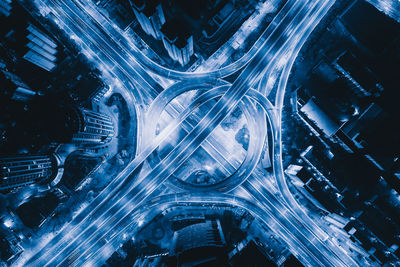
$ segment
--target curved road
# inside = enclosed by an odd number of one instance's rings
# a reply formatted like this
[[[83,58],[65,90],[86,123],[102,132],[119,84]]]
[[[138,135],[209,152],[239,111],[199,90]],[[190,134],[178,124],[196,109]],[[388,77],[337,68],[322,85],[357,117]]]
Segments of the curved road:
[[[249,107],[255,118],[248,118],[251,126],[259,119],[265,122],[265,117],[256,112],[251,102],[245,95],[250,94],[266,111],[274,133],[274,168],[281,191],[289,205],[295,205],[287,194],[282,169],[280,152],[280,114],[281,106],[274,107],[261,95],[249,89],[261,78],[261,74],[270,72],[276,67],[277,61],[288,53],[292,53],[293,60],[307,37],[326,13],[334,1],[325,0],[313,1],[289,1],[243,60],[220,70],[203,73],[179,73],[153,64],[138,51],[134,54],[125,38],[118,39],[119,46],[114,46],[109,36],[118,36],[118,31],[108,34],[97,21],[85,20],[80,15],[85,10],[81,7],[63,1],[49,0],[54,13],[76,25],[68,25],[72,31],[84,35],[89,41],[98,45],[100,50],[108,60],[105,64],[119,69],[119,73],[132,83],[136,78],[145,83],[145,92],[137,92],[138,99],[151,99],[163,90],[146,71],[151,71],[169,78],[180,79],[190,78],[191,83],[215,89],[204,92],[160,134],[152,140],[132,162],[113,181],[98,197],[40,251],[30,259],[28,263],[36,266],[84,263],[88,263],[94,251],[108,248],[106,243],[117,235],[116,229],[125,228],[131,213],[137,211],[146,198],[150,195],[200,146],[218,125],[242,100]],[[252,213],[272,216],[282,227],[281,235],[293,249],[304,251],[303,260],[311,264],[327,266],[336,266],[353,265],[353,261],[344,253],[323,240],[321,233],[306,227],[304,223],[264,187],[262,178],[253,174],[242,186],[258,201],[257,205],[245,204],[252,208]],[[195,125],[186,125],[188,134],[160,163],[146,173],[140,173],[140,166],[169,134],[182,124],[193,109],[200,103],[222,94],[220,98],[207,114]],[[238,71],[242,66],[246,66],[231,86],[215,86],[218,82],[210,83],[210,78],[218,79],[229,73]],[[259,158],[262,146],[255,142],[254,150],[242,165],[252,171]],[[256,141],[263,140],[264,133],[250,127]],[[283,79],[277,96],[283,97],[286,84]],[[226,166],[230,163],[223,159],[221,153],[213,155]],[[219,152],[217,148],[212,148],[213,142],[209,142],[209,153]],[[249,171],[234,173],[243,178],[250,175]],[[291,66],[283,72],[289,74]],[[293,206],[296,213],[300,206]],[[135,62],[142,63],[145,69]],[[115,51],[115,47],[119,47],[120,51]],[[280,103],[280,98],[274,103]]]

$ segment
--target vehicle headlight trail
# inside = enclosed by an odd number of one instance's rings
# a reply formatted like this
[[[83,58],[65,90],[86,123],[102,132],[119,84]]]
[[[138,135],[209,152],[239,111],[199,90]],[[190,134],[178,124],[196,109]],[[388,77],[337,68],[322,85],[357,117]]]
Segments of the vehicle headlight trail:
[[[90,36],[87,41],[102,44],[97,48],[109,56],[112,63],[122,69],[121,74],[133,81],[136,76],[146,81],[144,85],[147,95],[154,96],[159,93],[150,107],[144,122],[142,135],[138,137],[141,147],[136,157],[112,182],[97,198],[38,253],[27,263],[37,266],[43,265],[84,264],[102,259],[102,254],[106,255],[119,233],[137,221],[131,218],[139,218],[142,210],[160,203],[170,203],[207,201],[211,203],[230,203],[245,208],[262,219],[267,218],[277,221],[279,225],[278,233],[289,245],[292,249],[305,252],[301,259],[312,265],[335,266],[352,265],[351,259],[326,241],[326,234],[319,228],[314,229],[309,218],[303,216],[303,211],[294,199],[287,187],[282,166],[281,143],[281,112],[286,84],[293,63],[300,49],[310,34],[335,1],[330,0],[308,1],[289,0],[278,15],[249,52],[238,62],[221,69],[202,73],[176,72],[160,66],[149,60],[139,51],[130,47],[125,38],[120,39],[118,47],[126,57],[116,56],[119,51],[105,41],[108,34],[119,36],[119,32],[110,28],[102,29],[102,24],[95,20],[88,22],[82,21],[71,30]],[[199,192],[169,196],[160,196],[159,202],[147,204],[147,198],[177,170],[200,146],[233,175],[208,190],[215,193]],[[247,121],[250,134],[250,142],[247,156],[241,164],[231,163],[220,150],[211,134],[215,129],[237,106],[243,110]],[[283,203],[262,184],[265,178],[253,173],[259,160],[266,137],[267,121],[269,121],[273,138],[274,171],[279,188],[285,201]],[[190,105],[181,111],[171,110],[177,115],[161,133],[155,136],[155,130],[158,118],[171,101],[181,94],[190,90],[197,90],[198,94]],[[272,73],[286,54],[290,54],[289,62],[283,70],[274,107],[262,92],[268,92],[267,88],[259,88],[259,92],[251,89],[266,74]],[[187,134],[170,152],[148,171],[142,170],[141,166],[173,131],[180,127],[184,128]],[[48,0],[54,6],[63,6],[53,10],[70,21],[86,8],[79,2],[72,3],[62,0]],[[154,88],[147,71],[171,79],[182,80],[164,91]],[[202,117],[198,117],[195,125],[185,121],[193,110],[213,99],[218,99],[210,110]],[[252,195],[256,203],[233,196],[219,195],[215,192],[227,192],[241,184],[242,188]],[[232,85],[220,79],[239,70],[242,71]],[[263,108],[263,112],[256,110],[256,104]],[[267,83],[261,82],[261,86]]]

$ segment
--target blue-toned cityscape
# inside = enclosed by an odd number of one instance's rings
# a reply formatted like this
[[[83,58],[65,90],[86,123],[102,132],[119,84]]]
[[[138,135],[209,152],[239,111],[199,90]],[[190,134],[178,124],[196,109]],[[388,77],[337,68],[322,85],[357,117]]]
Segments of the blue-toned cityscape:
[[[398,103],[400,96],[400,0],[0,0],[0,266],[102,266],[107,267],[186,266],[283,266],[400,266],[400,111]]]

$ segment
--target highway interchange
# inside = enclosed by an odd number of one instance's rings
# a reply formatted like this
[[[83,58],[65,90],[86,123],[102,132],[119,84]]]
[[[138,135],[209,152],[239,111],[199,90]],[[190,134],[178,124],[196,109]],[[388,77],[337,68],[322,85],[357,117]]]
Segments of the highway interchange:
[[[310,218],[294,198],[287,185],[282,166],[281,115],[286,86],[292,66],[301,48],[313,30],[327,13],[335,1],[331,0],[289,0],[247,54],[234,63],[220,69],[206,72],[178,72],[161,66],[150,60],[108,21],[99,15],[93,7],[77,0],[40,0],[49,10],[50,14],[65,30],[83,43],[89,52],[96,56],[103,66],[115,76],[135,98],[139,124],[137,156],[98,196],[55,236],[47,243],[41,243],[26,255],[27,262],[18,264],[36,266],[62,266],[101,265],[121,243],[122,233],[133,226],[143,224],[144,214],[155,214],[165,207],[180,203],[202,203],[231,204],[245,209],[264,222],[275,221],[273,230],[283,239],[294,254],[304,263],[314,266],[352,266],[357,264],[332,237],[326,226]],[[232,175],[206,191],[182,184],[182,191],[175,194],[158,195],[160,185],[164,184],[171,176],[200,146]],[[213,131],[237,106],[242,109],[246,118],[250,134],[250,142],[246,157],[242,162],[231,160],[223,146],[219,145],[219,134]],[[159,162],[150,168],[141,168],[158,147],[177,127],[182,127],[188,134]],[[266,127],[270,127],[272,144],[269,145],[277,188],[271,186],[261,172],[257,171],[264,144],[268,139]],[[164,110],[175,118],[155,137],[156,122]],[[192,103],[185,108],[174,100],[180,95],[196,89],[197,94]],[[193,111],[205,103],[212,105],[208,112],[194,117],[193,121],[186,120]],[[269,74],[280,72],[275,96],[269,93],[273,90],[268,82]],[[232,84],[222,79],[234,73],[240,73]]]

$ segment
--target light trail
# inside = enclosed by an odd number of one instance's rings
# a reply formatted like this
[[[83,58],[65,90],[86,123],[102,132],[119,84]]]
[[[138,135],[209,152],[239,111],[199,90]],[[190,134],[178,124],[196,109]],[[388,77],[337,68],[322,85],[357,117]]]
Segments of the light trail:
[[[268,227],[270,221],[276,222],[276,228],[272,229],[275,232],[286,242],[292,251],[296,251],[298,256],[305,262],[312,266],[327,266],[322,264],[320,258],[313,256],[309,256],[311,253],[310,248],[316,249],[311,246],[306,246],[295,236],[299,233],[294,233],[286,227],[288,226],[281,223],[281,217],[276,217],[273,209],[263,207],[252,201],[236,196],[228,194],[221,194],[211,193],[206,195],[201,193],[183,193],[174,195],[164,195],[157,197],[153,202],[152,198],[126,220],[130,222],[125,228],[120,228],[116,234],[105,243],[98,245],[93,253],[93,257],[89,257],[89,262],[96,266],[103,262],[111,255],[106,251],[113,251],[121,243],[117,236],[121,236],[126,230],[137,229],[135,226],[137,226],[136,218],[148,212],[153,212],[153,217],[161,212],[160,206],[165,209],[170,206],[175,206],[181,204],[211,204],[230,205],[241,208],[248,211]],[[285,221],[290,223],[290,219]]]
[[[289,1],[250,51],[255,51],[244,55],[249,58],[244,62],[235,63],[234,67],[203,73],[183,73],[171,71],[160,66],[154,66],[141,52],[129,54],[129,48],[122,53],[133,60],[128,63],[124,58],[111,61],[119,66],[121,63],[121,73],[130,79],[137,76],[142,77],[143,72],[152,71],[169,78],[182,79],[190,78],[193,84],[201,84],[208,78],[219,78],[232,71],[236,72],[243,66],[247,65],[237,79],[197,125],[188,125],[188,134],[166,157],[145,176],[136,177],[140,166],[167,136],[172,131],[181,124],[190,113],[185,111],[167,127],[167,132],[160,135],[132,162],[111,182],[116,188],[106,188],[101,194],[102,199],[97,198],[91,203],[92,211],[88,208],[78,215],[61,233],[67,233],[59,235],[49,243],[50,248],[37,254],[30,262],[38,265],[60,263],[69,256],[86,262],[89,257],[75,257],[80,250],[86,251],[87,246],[82,246],[87,238],[93,238],[93,246],[97,245],[95,236],[102,236],[103,232],[98,230],[108,225],[106,230],[113,229],[113,224],[125,221],[125,213],[137,210],[139,204],[175,171],[202,143],[211,133],[218,124],[242,101],[249,101],[242,97],[251,92],[250,87],[258,81],[262,73],[271,73],[280,58],[293,48],[301,37],[305,39],[318,23],[334,1],[325,1]],[[302,249],[306,251],[310,259],[304,261],[327,265],[346,265],[335,255],[329,255],[330,249],[316,237],[318,233],[314,233],[307,228],[301,229],[297,227],[287,230],[284,239],[290,243],[295,242],[301,243]],[[283,215],[291,213],[278,201],[271,203],[274,219],[282,219],[284,224],[291,221]],[[266,194],[254,189],[255,182],[251,179],[253,188],[248,185],[247,190],[255,194],[256,199],[262,200]],[[104,42],[102,35],[98,33],[90,27],[95,33],[93,37],[89,38],[92,42]],[[205,100],[209,97],[212,91],[208,91],[199,96]],[[128,64],[137,61],[145,66],[146,71],[138,64],[132,66]],[[108,53],[113,55],[118,53],[112,46]],[[269,211],[270,205],[263,205],[264,213]],[[266,191],[262,184],[255,184],[262,191]],[[145,89],[154,93],[154,88],[150,85]],[[51,1],[66,6],[65,1]],[[218,153],[213,156],[223,162],[223,157],[219,157]],[[279,116],[274,114],[271,120],[277,120]],[[118,42],[123,44],[128,41],[124,38]],[[99,50],[109,50],[106,45]],[[80,22],[82,27],[88,23]],[[69,10],[77,16],[75,10]],[[296,237],[292,234],[291,230],[295,231]],[[259,156],[254,156],[256,163]],[[269,106],[270,111],[276,108]],[[210,151],[218,151],[210,147]],[[70,14],[63,14],[68,18]],[[116,213],[120,217],[113,217]],[[225,159],[224,166],[228,165]],[[275,124],[280,126],[280,121]],[[116,237],[114,232],[111,237]],[[281,161],[281,155],[277,159]],[[293,217],[296,221],[300,219]],[[274,131],[277,137],[278,132]]]

